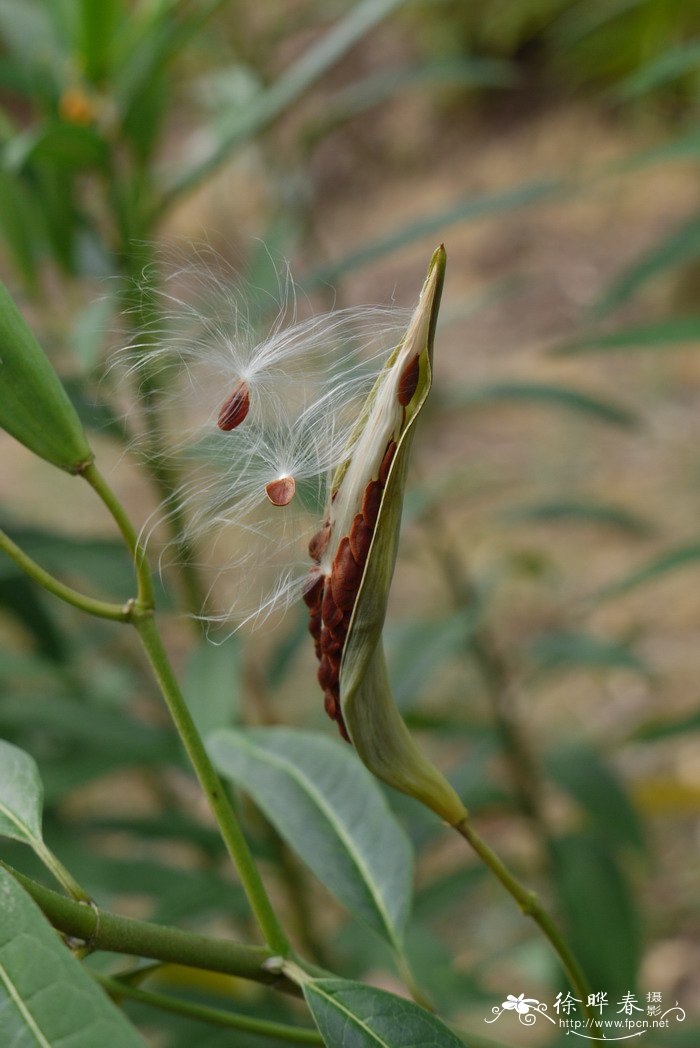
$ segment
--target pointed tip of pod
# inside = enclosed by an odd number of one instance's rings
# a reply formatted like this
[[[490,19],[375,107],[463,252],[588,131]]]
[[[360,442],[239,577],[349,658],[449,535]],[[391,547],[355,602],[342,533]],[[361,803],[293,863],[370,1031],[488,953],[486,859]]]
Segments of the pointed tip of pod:
[[[217,421],[217,427],[226,432],[233,430],[243,422],[248,414],[250,406],[250,396],[249,387],[245,380],[239,380],[228,397],[224,402],[220,410]]]
[[[267,484],[265,490],[269,501],[275,506],[281,507],[286,506],[291,502],[294,497],[296,490],[296,480],[291,476],[283,476]]]

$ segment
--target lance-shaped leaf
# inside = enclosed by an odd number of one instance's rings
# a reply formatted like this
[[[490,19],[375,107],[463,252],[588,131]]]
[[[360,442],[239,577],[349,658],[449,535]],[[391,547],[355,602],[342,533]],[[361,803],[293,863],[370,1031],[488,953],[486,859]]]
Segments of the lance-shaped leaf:
[[[328,1048],[463,1048],[463,1044],[442,1021],[416,1004],[387,992],[343,979],[306,980],[302,985],[305,998],[320,1032]]]
[[[410,842],[394,818],[379,787],[350,753],[346,745],[317,734],[278,728],[266,728],[242,732],[222,729],[209,736],[208,748],[219,771],[249,793],[288,844],[299,851],[300,857],[339,900],[371,925],[399,950],[411,898],[413,855]]]
[[[63,944],[36,905],[7,871],[0,866],[0,1045],[21,1048],[93,1048],[98,1044],[112,1048],[145,1048],[146,1043],[119,1010],[105,995],[83,967]]]
[[[398,388],[404,388],[403,376],[415,360],[416,386],[407,388],[411,399],[399,398],[404,407],[396,434],[396,447],[384,487],[376,524],[343,649],[339,680],[341,709],[347,731],[361,759],[372,772],[393,787],[421,801],[454,826],[467,815],[461,800],[446,780],[423,755],[405,725],[390,691],[382,642],[382,633],[398,546],[406,473],[416,424],[431,387],[433,344],[446,260],[442,245],[433,255],[427,277],[405,339],[387,363],[387,369],[403,367]],[[377,415],[388,408],[379,383],[371,395],[355,436],[350,464],[338,481],[339,487],[349,481],[354,459],[365,457],[365,435],[383,431]]]
[[[79,899],[86,899],[84,893],[43,841],[42,830],[43,786],[36,763],[30,755],[4,740],[0,740],[0,835],[28,844],[38,857],[70,894]]]
[[[79,418],[56,373],[4,285],[0,282],[0,426],[35,454],[49,462],[72,473],[78,472],[93,456]]]

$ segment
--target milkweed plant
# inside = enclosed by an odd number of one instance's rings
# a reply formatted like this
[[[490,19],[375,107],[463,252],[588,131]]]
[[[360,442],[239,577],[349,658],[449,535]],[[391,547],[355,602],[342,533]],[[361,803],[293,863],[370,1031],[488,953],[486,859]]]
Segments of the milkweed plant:
[[[442,245],[434,252],[414,311],[385,308],[344,309],[299,320],[292,302],[263,337],[247,317],[246,304],[226,290],[211,314],[194,307],[166,282],[159,291],[156,319],[132,339],[115,361],[130,389],[146,391],[146,421],[133,425],[133,454],[177,480],[165,505],[147,521],[132,522],[97,465],[80,420],[44,353],[5,289],[0,295],[0,424],[30,451],[91,485],[111,515],[134,563],[135,595],[123,605],[87,596],[49,573],[2,532],[1,549],[40,586],[88,614],[134,627],[244,890],[262,945],[200,935],[111,913],[87,893],[42,840],[40,773],[29,754],[0,742],[0,833],[31,846],[64,890],[59,894],[4,864],[0,868],[0,972],[8,1007],[0,1006],[1,1043],[19,1043],[23,1030],[44,1029],[45,1045],[73,1033],[76,1046],[143,1044],[139,1034],[115,1004],[129,999],[283,1043],[327,1044],[330,1048],[432,1044],[447,1048],[464,1042],[434,1014],[411,973],[402,945],[411,851],[372,776],[420,802],[465,840],[550,942],[578,1000],[588,1000],[584,975],[551,916],[480,837],[455,789],[419,748],[393,700],[381,641],[396,558],[411,445],[432,385],[435,333],[447,258]],[[315,651],[319,702],[336,728],[321,739],[283,727],[249,730],[220,729],[202,740],[159,634],[150,561],[179,554],[166,543],[155,559],[150,553],[164,521],[174,513],[188,549],[195,549],[209,586],[200,619],[225,635],[242,626],[273,628],[276,613],[302,601],[308,610],[309,643]],[[321,969],[292,946],[222,779],[248,791],[274,827],[339,899],[387,936],[413,1001]],[[303,998],[316,1025],[267,1020],[154,992],[143,985],[162,962],[224,972]],[[93,966],[87,958],[100,951],[124,957],[121,964]],[[32,969],[27,949],[44,950],[48,967]],[[157,411],[158,441],[147,413]]]

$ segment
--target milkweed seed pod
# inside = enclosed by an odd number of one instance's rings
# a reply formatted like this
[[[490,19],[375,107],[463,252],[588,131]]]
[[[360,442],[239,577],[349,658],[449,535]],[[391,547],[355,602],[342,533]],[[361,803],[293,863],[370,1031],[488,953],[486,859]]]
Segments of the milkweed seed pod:
[[[455,825],[466,816],[464,806],[450,785],[422,754],[405,725],[390,691],[382,643],[382,633],[398,545],[406,472],[416,422],[431,387],[434,334],[445,269],[446,255],[442,246],[434,253],[420,298],[404,336],[375,382],[348,442],[347,453],[333,478],[327,515],[322,528],[312,537],[309,553],[317,563],[309,573],[303,598],[310,610],[310,628],[319,662],[318,677],[327,714],[338,723],[341,734],[350,741],[369,770],[393,787],[422,801],[448,822]]]
[[[364,403],[388,355],[404,332],[409,313],[392,307],[355,307],[300,319],[289,281],[277,319],[270,324],[250,319],[250,291],[220,282],[210,270],[185,268],[166,276],[158,295],[158,326],[143,331],[117,358],[130,377],[157,394],[157,422],[164,436],[158,455],[180,480],[176,495],[156,512],[145,530],[147,538],[173,511],[211,587],[201,618],[226,630],[263,623],[271,614],[297,601],[305,584],[308,541],[318,529],[333,475],[348,455],[349,438]],[[155,453],[146,431],[133,450],[151,461]],[[177,555],[177,547],[167,542],[161,560]],[[151,399],[144,397],[142,407],[148,412]]]
[[[93,456],[79,418],[55,371],[5,287],[0,282],[0,426],[39,457],[71,473],[77,473],[91,461]]]

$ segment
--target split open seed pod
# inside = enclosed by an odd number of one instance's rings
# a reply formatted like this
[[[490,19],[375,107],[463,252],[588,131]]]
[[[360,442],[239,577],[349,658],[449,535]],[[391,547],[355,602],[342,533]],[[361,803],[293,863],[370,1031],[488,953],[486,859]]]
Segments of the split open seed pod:
[[[349,442],[349,454],[333,480],[331,509],[323,533],[327,551],[320,557],[316,583],[312,573],[306,599],[311,611],[311,626],[320,660],[319,679],[326,692],[326,710],[335,718],[368,769],[391,786],[418,799],[452,825],[461,821],[467,812],[450,784],[422,753],[406,727],[392,695],[386,669],[382,635],[397,552],[408,461],[417,421],[431,387],[433,343],[446,259],[442,245],[434,253],[421,295],[405,336],[377,380]],[[316,535],[309,550],[314,555]]]
[[[5,287],[0,282],[0,426],[39,457],[71,473],[78,473],[93,457],[83,427],[73,406],[55,371]]]

